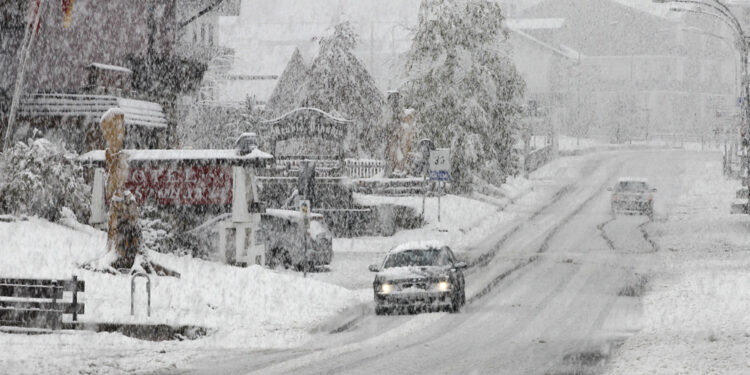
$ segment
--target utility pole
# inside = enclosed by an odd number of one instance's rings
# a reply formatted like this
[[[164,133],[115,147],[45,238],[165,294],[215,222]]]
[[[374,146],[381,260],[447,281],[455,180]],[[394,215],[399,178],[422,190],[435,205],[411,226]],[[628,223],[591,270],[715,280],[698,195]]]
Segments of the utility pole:
[[[42,12],[44,11],[44,6],[47,0],[39,0],[36,11],[33,15],[32,23],[28,26],[24,21],[25,32],[21,50],[19,53],[19,64],[17,72],[16,82],[9,112],[8,120],[4,135],[3,150],[7,150],[12,147],[12,137],[14,132],[13,128],[23,88],[26,69],[34,43],[36,38]]]

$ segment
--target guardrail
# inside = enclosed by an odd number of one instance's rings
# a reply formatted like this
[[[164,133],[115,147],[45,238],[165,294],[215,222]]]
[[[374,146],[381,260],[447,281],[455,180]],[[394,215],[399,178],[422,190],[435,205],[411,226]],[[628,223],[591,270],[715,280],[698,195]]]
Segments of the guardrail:
[[[536,170],[545,164],[551,159],[553,150],[551,144],[540,149],[534,151],[525,156],[524,162],[525,170],[528,172],[532,172]]]

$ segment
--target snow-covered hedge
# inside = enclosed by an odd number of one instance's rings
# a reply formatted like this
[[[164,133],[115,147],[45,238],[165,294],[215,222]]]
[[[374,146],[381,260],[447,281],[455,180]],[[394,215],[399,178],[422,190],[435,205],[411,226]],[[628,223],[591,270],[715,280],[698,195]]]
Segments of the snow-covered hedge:
[[[82,167],[76,163],[76,154],[65,149],[65,147],[42,138],[17,143],[14,147],[4,152],[0,158],[0,212],[8,214],[22,214],[40,217],[55,221],[59,219],[62,207],[68,207],[81,220],[87,220],[90,212],[90,188],[84,181]]]

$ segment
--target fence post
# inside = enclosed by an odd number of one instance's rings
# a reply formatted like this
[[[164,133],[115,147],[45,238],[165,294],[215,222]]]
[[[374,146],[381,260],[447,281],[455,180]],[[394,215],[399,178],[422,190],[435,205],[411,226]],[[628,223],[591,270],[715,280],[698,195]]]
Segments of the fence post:
[[[77,282],[78,280],[76,275],[73,275],[72,279],[73,281],[72,302],[73,306],[73,310],[72,319],[74,322],[77,321],[77,304],[78,306],[77,297]]]
[[[58,282],[57,280],[53,280],[52,283],[52,310],[56,312],[57,310],[57,297],[56,297]],[[58,329],[58,319],[55,317],[52,322],[52,329]],[[62,319],[62,313],[60,316],[60,322]],[[64,313],[64,309],[62,312]]]

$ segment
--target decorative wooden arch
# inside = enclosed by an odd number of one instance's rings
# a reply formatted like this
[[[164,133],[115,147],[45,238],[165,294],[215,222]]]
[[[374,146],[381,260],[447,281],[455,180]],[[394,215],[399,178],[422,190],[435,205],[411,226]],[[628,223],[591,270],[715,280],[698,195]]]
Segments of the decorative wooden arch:
[[[320,139],[336,142],[339,146],[339,151],[337,156],[342,160],[344,157],[344,141],[348,134],[352,121],[336,117],[319,109],[313,108],[298,108],[275,119],[264,121],[263,122],[270,130],[269,138],[271,153],[275,155],[277,151],[276,146],[278,142],[303,137]]]

